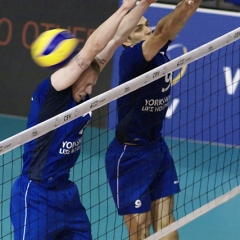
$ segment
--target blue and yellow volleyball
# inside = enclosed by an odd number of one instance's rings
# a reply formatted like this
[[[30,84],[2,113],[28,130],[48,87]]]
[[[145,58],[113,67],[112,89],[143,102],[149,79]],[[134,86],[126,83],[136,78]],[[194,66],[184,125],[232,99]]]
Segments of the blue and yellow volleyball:
[[[79,42],[78,40],[72,33],[65,29],[53,29],[44,32],[38,36],[38,38],[32,43],[31,48],[31,56],[34,62],[38,65],[42,67],[52,67],[63,64],[68,61],[67,60],[71,58],[75,52]]]

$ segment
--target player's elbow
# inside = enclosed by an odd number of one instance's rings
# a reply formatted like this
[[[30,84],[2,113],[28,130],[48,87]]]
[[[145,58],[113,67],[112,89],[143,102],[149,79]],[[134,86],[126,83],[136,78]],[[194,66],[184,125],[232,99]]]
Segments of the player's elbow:
[[[93,39],[95,40],[91,40],[89,39],[84,46],[84,51],[86,51],[87,52],[89,57],[91,58],[95,58],[95,56],[101,52],[106,46],[106,44],[102,42],[102,41],[97,38]]]
[[[171,40],[172,35],[172,31],[170,27],[164,27],[160,30],[159,28],[159,30],[154,32],[153,35],[157,42],[158,41],[162,43],[164,42],[165,43],[169,40]]]
[[[96,42],[92,43],[89,47],[89,51],[90,49],[91,53],[90,55],[97,56],[95,55],[99,54],[105,47],[106,46],[98,42]]]

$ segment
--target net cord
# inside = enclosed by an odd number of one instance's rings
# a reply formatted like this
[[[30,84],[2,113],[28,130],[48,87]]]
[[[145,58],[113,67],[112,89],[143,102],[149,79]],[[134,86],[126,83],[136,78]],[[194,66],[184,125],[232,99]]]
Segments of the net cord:
[[[17,147],[22,145],[39,137],[81,116],[83,116],[89,112],[97,109],[109,103],[114,100],[119,98],[166,75],[167,74],[176,70],[223,47],[231,43],[240,39],[240,27],[234,30],[227,33],[218,38],[203,45],[189,52],[174,59],[169,62],[158,67],[127,82],[118,86],[99,95],[94,97],[87,101],[81,104],[51,118],[37,125],[23,131],[4,140],[0,142],[0,155],[2,155]]]
[[[169,225],[161,230],[146,238],[144,239],[147,240],[157,240],[167,235],[171,232],[176,230],[182,227],[188,223],[192,221],[206,213],[220,205],[228,201],[236,196],[240,193],[240,186],[236,187],[225,194],[215,199],[199,208],[193,212],[185,216]]]

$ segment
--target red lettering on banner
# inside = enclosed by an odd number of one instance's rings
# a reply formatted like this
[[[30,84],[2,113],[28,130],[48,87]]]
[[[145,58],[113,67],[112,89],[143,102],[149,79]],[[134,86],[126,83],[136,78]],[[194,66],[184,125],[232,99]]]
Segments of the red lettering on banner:
[[[85,39],[79,38],[77,36],[77,33],[80,32],[86,32],[86,28],[80,27],[73,27],[72,33],[76,36],[74,37],[77,37],[78,38],[79,42],[80,43],[84,43]]]
[[[22,37],[22,42],[24,47],[28,49],[30,49],[31,43],[29,45],[26,40],[27,34],[27,30],[28,32],[29,27],[33,27],[35,31],[35,35],[34,38],[36,39],[39,34],[39,29],[37,23],[32,21],[30,21],[26,23],[23,28]]]
[[[12,24],[10,20],[6,18],[2,18],[1,20],[0,18],[0,28],[2,24],[5,23],[7,24],[8,28],[8,33],[5,40],[1,41],[0,39],[0,46],[7,46],[5,45],[9,44],[10,41],[12,37]]]
[[[72,26],[68,26],[66,29],[70,32],[72,32],[71,27]],[[58,25],[58,27],[59,27],[59,26]]]
[[[41,33],[48,30],[57,28],[61,28],[60,25],[52,23],[48,23],[44,22],[38,23],[34,21],[29,21],[24,24],[22,32],[22,42],[23,46],[27,49],[30,49],[32,43],[39,35]],[[75,37],[80,41],[78,42],[84,44],[85,42],[94,31],[96,29],[76,26],[73,27],[69,26],[66,29],[73,33]],[[4,46],[8,45],[12,38],[13,32],[13,25],[11,21],[9,19],[5,18],[0,18],[0,31],[1,29],[1,25],[6,24],[7,28],[7,33],[5,37],[1,39],[0,40],[0,46]],[[4,31],[5,33],[5,29],[4,27]],[[3,35],[2,33],[1,36]]]
[[[40,27],[41,26],[45,27],[45,30],[43,31],[47,31],[51,29],[58,28],[60,27],[55,25],[56,24],[48,23],[40,23]]]

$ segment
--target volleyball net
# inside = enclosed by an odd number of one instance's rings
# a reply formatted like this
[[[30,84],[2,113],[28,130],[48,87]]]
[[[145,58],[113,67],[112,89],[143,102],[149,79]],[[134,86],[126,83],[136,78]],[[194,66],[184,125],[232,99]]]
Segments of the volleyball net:
[[[24,144],[40,137],[93,111],[94,119],[89,123],[84,132],[79,159],[71,171],[71,178],[78,186],[82,202],[85,207],[92,226],[93,239],[129,239],[122,217],[118,216],[107,181],[105,170],[105,152],[113,138],[117,121],[115,100],[155,81],[169,73],[174,72],[174,77],[172,84],[171,100],[165,121],[163,133],[175,162],[181,188],[181,192],[175,195],[175,205],[174,214],[176,221],[161,231],[152,235],[146,239],[158,239],[179,228],[237,195],[240,191],[239,183],[240,177],[240,168],[239,164],[240,154],[240,139],[239,135],[240,129],[239,117],[240,101],[240,53],[239,49],[240,27],[194,50],[172,60],[168,63],[150,71],[128,82],[99,95],[73,108],[35,126],[19,133],[0,142],[1,175],[0,190],[1,214],[0,219],[1,239],[12,239],[13,229],[10,220],[9,205],[11,188],[15,180],[21,173],[23,148]],[[103,128],[99,127],[103,117],[108,117],[112,127]],[[110,106],[108,116],[104,116],[97,110],[106,105]],[[73,146],[69,145],[69,149],[73,150]]]

